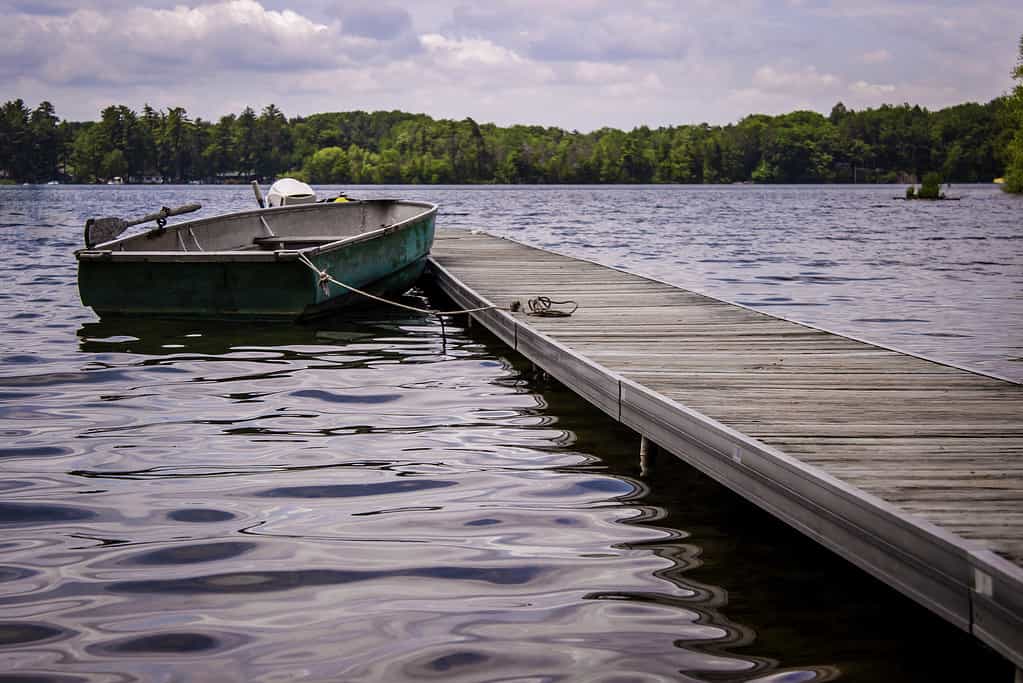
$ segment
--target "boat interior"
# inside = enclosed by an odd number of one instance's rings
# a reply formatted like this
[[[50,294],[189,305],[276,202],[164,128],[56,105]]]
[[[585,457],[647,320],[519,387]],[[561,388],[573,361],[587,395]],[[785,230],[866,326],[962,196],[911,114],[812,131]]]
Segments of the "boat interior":
[[[399,224],[432,210],[433,204],[392,200],[364,200],[334,203],[307,204],[263,209],[185,222],[121,238],[98,246],[101,250],[153,252],[220,252],[298,250],[325,245]]]

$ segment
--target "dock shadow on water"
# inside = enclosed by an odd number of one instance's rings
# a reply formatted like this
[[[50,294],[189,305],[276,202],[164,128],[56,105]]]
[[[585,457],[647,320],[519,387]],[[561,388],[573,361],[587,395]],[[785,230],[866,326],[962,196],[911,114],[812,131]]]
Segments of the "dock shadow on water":
[[[665,454],[640,469],[637,438],[525,364],[484,333],[450,321],[444,345],[436,320],[370,309],[353,319],[323,321],[311,326],[140,321],[83,322],[73,352],[7,355],[0,378],[0,428],[3,434],[0,516],[0,681],[214,680],[219,681],[800,681],[849,680],[926,681],[981,678],[1005,665],[967,638]]]

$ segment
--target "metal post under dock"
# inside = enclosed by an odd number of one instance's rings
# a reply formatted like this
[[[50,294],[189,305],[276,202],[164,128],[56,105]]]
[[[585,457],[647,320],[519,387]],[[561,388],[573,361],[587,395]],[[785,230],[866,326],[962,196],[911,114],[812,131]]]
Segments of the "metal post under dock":
[[[441,229],[434,244],[430,267],[436,284],[461,308],[496,307],[471,314],[497,337],[572,390],[661,449],[675,455],[974,636],[1023,668],[1023,385],[961,369],[784,320],[640,276],[489,235]],[[580,308],[570,317],[535,317],[509,307],[540,295],[577,301]]]

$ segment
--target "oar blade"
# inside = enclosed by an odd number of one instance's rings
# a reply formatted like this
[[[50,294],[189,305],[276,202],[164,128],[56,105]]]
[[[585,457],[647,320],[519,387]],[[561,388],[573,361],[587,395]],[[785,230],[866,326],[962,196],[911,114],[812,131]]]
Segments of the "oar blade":
[[[85,239],[86,247],[91,249],[95,246],[109,241],[114,239],[124,232],[128,226],[127,222],[122,219],[115,217],[108,217],[96,219],[88,219],[85,226]]]

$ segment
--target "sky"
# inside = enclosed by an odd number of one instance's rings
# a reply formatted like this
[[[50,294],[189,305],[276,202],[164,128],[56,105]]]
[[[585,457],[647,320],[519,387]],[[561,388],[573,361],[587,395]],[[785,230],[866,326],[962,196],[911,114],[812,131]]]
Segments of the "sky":
[[[184,107],[190,116],[210,119],[274,103],[289,117],[328,111],[396,109],[456,120],[470,116],[480,123],[545,125],[585,131],[601,128],[734,122],[751,113],[778,114],[805,108],[827,114],[839,100],[852,110],[906,102],[936,109],[969,101],[986,102],[1010,90],[1023,27],[1021,0],[932,1],[902,0],[576,0],[381,1],[350,0],[195,0],[135,2],[120,0],[0,0],[0,101],[22,98],[30,108],[47,99],[62,119],[95,120],[106,105]]]

